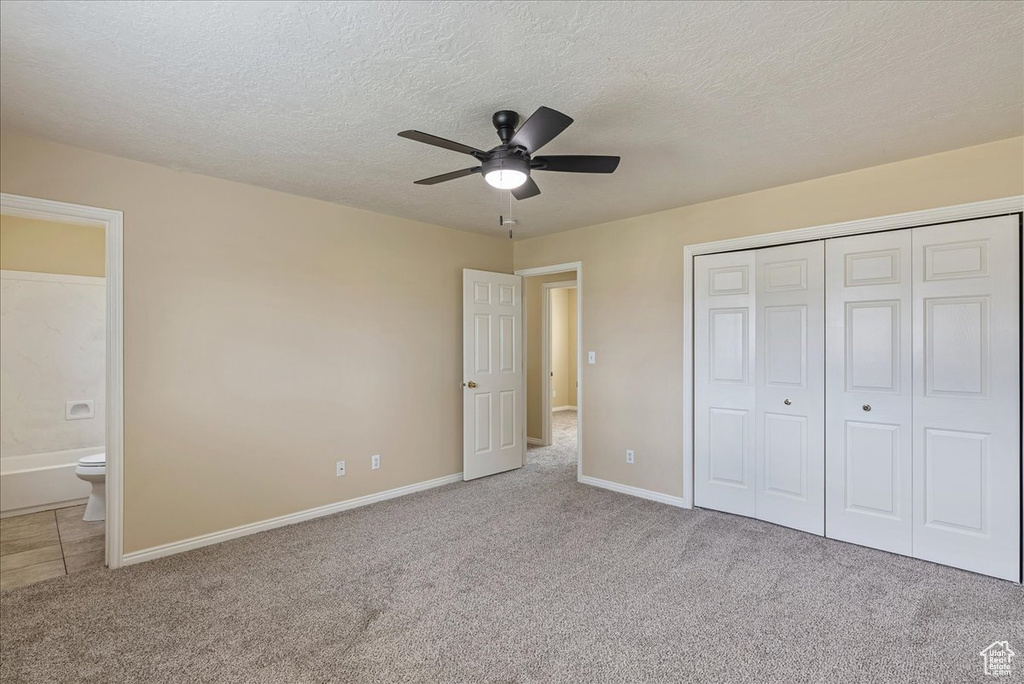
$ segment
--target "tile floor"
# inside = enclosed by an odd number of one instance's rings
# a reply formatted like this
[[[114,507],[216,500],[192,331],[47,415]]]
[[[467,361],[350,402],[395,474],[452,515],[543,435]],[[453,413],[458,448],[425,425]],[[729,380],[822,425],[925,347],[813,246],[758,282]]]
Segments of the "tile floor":
[[[104,548],[105,522],[83,522],[85,504],[77,506],[0,519],[0,591],[75,572],[104,565]]]

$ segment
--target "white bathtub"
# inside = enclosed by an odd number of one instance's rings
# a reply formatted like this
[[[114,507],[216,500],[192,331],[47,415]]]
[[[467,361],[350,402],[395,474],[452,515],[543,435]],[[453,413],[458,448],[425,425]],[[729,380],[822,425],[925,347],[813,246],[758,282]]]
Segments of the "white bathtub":
[[[85,456],[104,452],[104,446],[45,453],[0,457],[0,518],[83,503],[87,500],[91,490],[90,484],[78,478],[75,474],[78,459]]]

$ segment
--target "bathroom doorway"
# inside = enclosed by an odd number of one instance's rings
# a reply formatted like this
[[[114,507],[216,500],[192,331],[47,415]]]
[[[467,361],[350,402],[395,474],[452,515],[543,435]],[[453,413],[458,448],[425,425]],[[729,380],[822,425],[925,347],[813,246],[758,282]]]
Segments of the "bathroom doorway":
[[[121,336],[121,212],[3,194],[0,198],[0,296],[3,319],[0,326],[0,561],[2,590],[89,569],[121,565],[121,437],[122,433]]]

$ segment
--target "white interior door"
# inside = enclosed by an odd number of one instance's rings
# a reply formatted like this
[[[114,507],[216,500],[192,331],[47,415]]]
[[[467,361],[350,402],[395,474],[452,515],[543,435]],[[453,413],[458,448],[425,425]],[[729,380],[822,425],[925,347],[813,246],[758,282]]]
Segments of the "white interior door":
[[[694,501],[697,506],[753,517],[755,513],[754,438],[755,389],[754,382],[754,251],[746,251],[700,256],[694,258],[694,353],[695,413],[694,430],[695,482]]]
[[[464,479],[468,480],[521,467],[525,456],[525,429],[524,374],[522,364],[522,281],[520,276],[464,269],[464,375],[463,386],[464,408]]]
[[[1020,327],[1019,217],[1008,216],[913,229],[914,265],[914,400],[913,491],[914,495],[913,556],[1015,581],[1020,581]]]
[[[755,375],[756,379],[755,506],[757,518],[820,535],[824,534],[824,330],[824,247],[821,241],[757,250],[755,255],[756,343]]]
[[[898,553],[912,555],[912,265],[911,230],[902,230],[826,240],[826,533],[828,537]]]

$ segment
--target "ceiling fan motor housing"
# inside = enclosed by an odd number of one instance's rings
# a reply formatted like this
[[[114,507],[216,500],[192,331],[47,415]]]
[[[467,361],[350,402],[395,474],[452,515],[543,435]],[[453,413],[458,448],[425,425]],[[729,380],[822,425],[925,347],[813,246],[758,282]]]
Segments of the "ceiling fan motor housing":
[[[531,166],[529,156],[523,148],[503,149],[503,146],[491,151],[488,159],[481,163],[481,173],[486,176],[489,172],[503,170],[519,171],[529,177]]]

